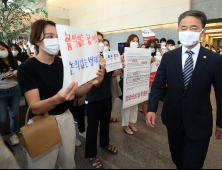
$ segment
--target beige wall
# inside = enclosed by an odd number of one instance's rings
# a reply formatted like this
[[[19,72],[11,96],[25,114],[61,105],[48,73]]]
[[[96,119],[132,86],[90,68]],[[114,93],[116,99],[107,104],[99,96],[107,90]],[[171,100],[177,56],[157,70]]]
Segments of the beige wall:
[[[173,23],[177,22],[178,17],[181,13],[190,9],[190,0],[69,0],[69,11],[70,25],[75,27],[79,27],[93,29],[103,32],[133,28],[145,26],[158,25],[160,24]]]

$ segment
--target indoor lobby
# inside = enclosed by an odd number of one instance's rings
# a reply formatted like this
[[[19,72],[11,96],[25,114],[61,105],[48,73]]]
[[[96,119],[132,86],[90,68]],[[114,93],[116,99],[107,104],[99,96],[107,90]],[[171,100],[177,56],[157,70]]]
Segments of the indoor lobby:
[[[53,169],[105,169],[201,169],[220,169],[222,165],[222,128],[222,98],[222,65],[219,61],[222,56],[222,0],[76,0],[0,0],[0,129],[0,169]],[[38,148],[43,140],[42,134],[48,139],[42,129],[34,138],[28,141],[23,136],[23,128],[31,127],[24,122],[28,119],[28,124],[36,124],[45,118],[39,117],[34,120],[35,116],[43,116],[42,112],[49,114],[58,125],[55,130],[61,133],[61,143],[49,147],[48,140],[42,148]],[[180,23],[185,22],[186,18],[192,18],[191,23],[197,20],[199,25],[204,27],[200,33],[196,30],[186,30],[186,39],[194,42],[195,36],[199,39],[196,44],[186,45],[181,33]],[[13,130],[15,122],[12,107],[16,102],[9,99],[13,95],[12,90],[19,87],[20,97],[18,102],[17,129],[15,134]],[[121,67],[111,70],[107,63],[112,61],[112,56],[118,56]],[[206,138],[210,141],[205,148],[206,153],[199,152],[200,147],[204,148],[201,144],[196,147],[190,143],[206,142]],[[143,59],[140,64],[138,59],[127,60],[134,55],[142,56],[149,53],[149,59]],[[33,158],[27,148],[28,142],[33,147],[29,149],[42,153]],[[176,149],[177,141],[183,134],[181,152]],[[174,137],[174,144],[169,133],[181,130],[181,134]],[[211,108],[212,104],[213,124],[213,129],[211,138]],[[138,67],[130,70],[129,61]],[[180,17],[187,11],[195,11],[186,16]],[[183,159],[183,163],[177,161],[176,154]],[[170,58],[180,54],[181,60]],[[130,94],[126,92],[131,90],[133,85],[136,90]],[[8,89],[9,97],[2,97]],[[28,105],[32,108],[27,118]],[[54,57],[52,62],[45,62],[50,59],[50,55]],[[131,52],[133,44],[136,44],[135,51]],[[79,70],[78,74],[72,73],[73,69]],[[175,128],[180,120],[182,122],[179,128]],[[183,154],[189,149],[190,156]],[[183,61],[179,65],[171,62]],[[186,84],[187,78],[193,85]],[[137,74],[142,74],[143,78],[138,78]],[[137,100],[141,102],[125,104]],[[6,50],[8,57],[2,55]],[[66,115],[72,115],[64,121]],[[50,138],[49,143],[56,143]],[[108,147],[101,146],[108,142]],[[181,91],[179,83],[184,86]],[[149,65],[145,70],[144,63]],[[177,71],[181,78],[176,77]],[[198,53],[192,52],[198,48]],[[51,131],[53,137],[57,134]],[[9,59],[10,55],[16,59]],[[15,60],[17,64],[10,64]],[[155,73],[151,82],[152,73]],[[93,157],[87,156],[96,153]],[[73,157],[67,155],[74,153]],[[149,73],[143,74],[148,69]],[[92,55],[92,63],[89,61]],[[87,68],[93,70],[87,72]],[[183,74],[179,73],[182,68]],[[144,50],[150,49],[148,53]],[[148,79],[144,78],[148,74]],[[138,91],[140,87],[142,92]]]

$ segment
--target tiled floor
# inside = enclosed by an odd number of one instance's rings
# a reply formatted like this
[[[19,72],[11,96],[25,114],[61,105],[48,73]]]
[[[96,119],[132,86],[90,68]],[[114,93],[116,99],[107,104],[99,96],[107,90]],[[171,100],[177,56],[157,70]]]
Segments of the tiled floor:
[[[119,150],[119,155],[113,155],[105,151],[98,147],[98,156],[104,164],[104,169],[174,169],[176,168],[171,159],[168,144],[167,136],[167,132],[165,127],[161,121],[160,114],[162,107],[163,103],[160,102],[158,111],[157,116],[157,123],[155,129],[149,129],[145,124],[142,113],[138,113],[138,122],[134,125],[138,128],[138,132],[131,136],[125,134],[121,126],[121,123],[114,123],[110,124],[110,143],[116,146]],[[216,141],[214,135],[211,140],[210,146],[207,158],[203,169],[220,169],[222,166],[222,141]],[[88,160],[84,159],[84,152],[85,140],[77,134],[77,138],[82,142],[82,146],[76,148],[76,153],[75,158],[77,169],[93,169],[90,165]],[[16,157],[22,169],[23,168],[27,168],[27,164],[26,159],[20,146],[13,147],[16,154]],[[118,98],[115,102],[114,108],[112,116],[121,119],[121,112],[122,102]],[[216,104],[214,95],[214,91],[211,95],[212,100],[214,119],[214,123],[216,120]]]

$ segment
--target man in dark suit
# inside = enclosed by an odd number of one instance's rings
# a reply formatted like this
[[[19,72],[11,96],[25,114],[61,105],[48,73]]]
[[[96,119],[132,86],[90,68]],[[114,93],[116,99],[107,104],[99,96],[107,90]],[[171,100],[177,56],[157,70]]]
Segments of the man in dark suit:
[[[215,53],[202,47],[199,42],[200,38],[204,36],[206,30],[204,29],[207,21],[207,17],[203,12],[197,11],[187,11],[179,16],[178,29],[180,40],[183,46],[170,52],[166,53],[163,57],[152,87],[149,104],[148,113],[146,117],[147,126],[154,128],[159,99],[162,95],[167,83],[168,90],[162,112],[162,120],[165,126],[167,127],[169,143],[172,159],[178,169],[202,169],[207,154],[211,136],[212,136],[213,121],[211,101],[210,100],[211,86],[213,83],[217,102],[217,123],[216,136],[217,140],[222,139],[222,57]]]

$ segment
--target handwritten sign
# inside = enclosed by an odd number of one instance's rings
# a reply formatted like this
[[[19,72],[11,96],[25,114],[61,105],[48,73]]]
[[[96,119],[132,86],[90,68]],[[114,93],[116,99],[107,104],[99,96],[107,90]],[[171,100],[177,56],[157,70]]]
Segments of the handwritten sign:
[[[82,29],[68,26],[60,25],[56,25],[56,27],[58,35],[60,47],[63,62],[64,70],[64,74],[63,89],[66,89],[72,81],[77,81],[79,86],[80,86],[89,81],[97,77],[96,73],[99,68],[100,57],[99,46],[97,35],[97,32],[94,30]]]
[[[103,54],[104,58],[106,61],[106,68],[107,72],[110,72],[118,69],[123,68],[121,61],[120,55],[118,51],[104,51]]]
[[[151,54],[151,50],[147,49],[139,48],[141,49],[134,49],[126,47],[125,46],[125,51],[124,55],[126,67],[124,70],[124,75],[123,96],[123,109],[130,107],[148,100],[149,94],[149,86],[150,72]]]

